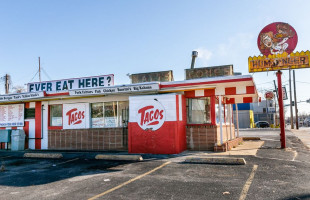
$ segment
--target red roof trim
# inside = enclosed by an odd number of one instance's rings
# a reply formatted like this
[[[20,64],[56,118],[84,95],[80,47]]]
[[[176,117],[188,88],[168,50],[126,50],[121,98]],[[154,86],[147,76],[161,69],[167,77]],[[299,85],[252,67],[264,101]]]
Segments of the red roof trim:
[[[61,93],[53,93],[49,94],[45,93],[45,96],[60,96],[69,95],[69,92],[65,92]]]
[[[247,81],[251,81],[254,79],[250,78],[243,78],[239,79],[234,79],[226,80],[210,81],[199,82],[191,83],[184,83],[176,84],[162,85],[161,83],[160,88],[164,88],[179,87],[185,86],[200,85],[206,84],[223,83],[234,82]]]
[[[236,95],[236,87],[228,87],[226,88],[225,89],[225,95]]]

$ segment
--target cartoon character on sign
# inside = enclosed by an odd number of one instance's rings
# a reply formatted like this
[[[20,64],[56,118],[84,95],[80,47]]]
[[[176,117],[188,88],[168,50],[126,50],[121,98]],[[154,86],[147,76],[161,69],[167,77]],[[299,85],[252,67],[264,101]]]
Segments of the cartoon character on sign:
[[[258,38],[259,42],[259,48],[262,53],[267,56],[269,54],[281,54],[284,52],[291,53],[295,48],[297,44],[297,35],[295,31],[289,24],[280,22],[278,23],[274,23],[270,24],[263,29],[260,33]]]
[[[68,116],[68,125],[71,126],[69,125],[81,124],[83,119],[85,118],[85,112],[83,111],[78,111],[78,109],[76,108],[74,108],[70,110],[65,114]]]
[[[139,119],[138,123],[140,127],[144,130],[150,130],[154,131],[159,129],[163,124],[165,120],[165,114],[166,116],[165,110],[161,104],[157,101],[154,100],[153,102],[148,105],[145,105],[139,109],[138,110],[138,119]]]

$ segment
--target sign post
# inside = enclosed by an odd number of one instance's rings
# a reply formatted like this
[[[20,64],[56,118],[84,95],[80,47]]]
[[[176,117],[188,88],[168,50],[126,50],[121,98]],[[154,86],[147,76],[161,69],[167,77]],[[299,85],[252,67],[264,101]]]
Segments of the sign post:
[[[286,148],[285,133],[284,108],[283,101],[283,96],[287,96],[283,93],[282,82],[281,78],[282,72],[279,70],[286,70],[304,68],[310,68],[310,53],[309,51],[303,52],[305,51],[297,52],[293,53],[298,41],[298,37],[296,32],[294,28],[287,23],[280,22],[276,22],[268,25],[262,29],[258,36],[257,43],[259,49],[263,56],[259,56],[249,57],[248,61],[250,73],[270,71],[277,71],[278,91],[279,114],[280,120],[280,125],[281,133],[280,131],[281,141],[281,148]],[[264,97],[269,98],[269,94]]]
[[[285,130],[284,112],[283,99],[282,82],[281,78],[282,72],[279,70],[276,74],[277,76],[278,86],[278,90],[279,98],[278,96],[279,109],[280,127],[281,131],[280,136],[281,144],[281,148],[286,148]]]

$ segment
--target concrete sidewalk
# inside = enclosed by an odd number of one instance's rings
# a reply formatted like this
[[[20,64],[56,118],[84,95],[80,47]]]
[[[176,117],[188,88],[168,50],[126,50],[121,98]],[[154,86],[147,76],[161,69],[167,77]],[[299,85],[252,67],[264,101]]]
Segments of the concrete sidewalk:
[[[59,154],[62,156],[57,159],[73,159],[75,158],[93,160],[91,159],[96,159],[96,155],[107,156],[123,156],[141,155],[143,158],[143,160],[154,159],[168,159],[175,162],[189,158],[198,157],[214,157],[221,156],[219,157],[240,156],[246,156],[251,155],[255,156],[258,150],[264,143],[264,141],[258,140],[256,141],[245,141],[240,145],[230,151],[224,152],[202,151],[185,151],[179,154],[166,155],[144,154],[130,154],[126,151],[118,152],[106,152],[100,151],[96,152],[92,151],[63,151],[41,150],[30,150],[20,151],[0,150],[0,157],[11,157],[20,158],[27,157],[26,155],[32,155],[28,157],[36,158],[35,155],[36,154],[39,156],[37,158],[47,158],[56,159],[56,156],[44,156],[44,154],[52,155]]]
[[[310,127],[300,127],[299,130],[294,129],[290,129],[291,132],[297,137],[310,149]]]

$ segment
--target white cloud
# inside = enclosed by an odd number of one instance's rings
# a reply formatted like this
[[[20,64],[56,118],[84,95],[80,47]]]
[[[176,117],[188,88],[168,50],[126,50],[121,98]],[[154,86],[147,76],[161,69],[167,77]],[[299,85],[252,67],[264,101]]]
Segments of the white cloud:
[[[201,47],[194,50],[197,51],[198,51],[198,57],[202,63],[204,65],[202,66],[207,66],[207,65],[211,58],[213,54],[210,50],[209,50],[205,48]]]

